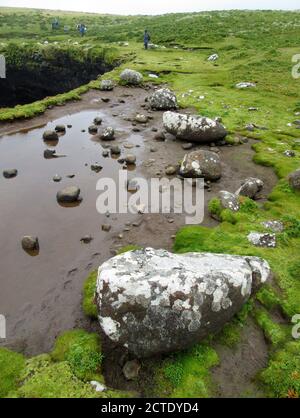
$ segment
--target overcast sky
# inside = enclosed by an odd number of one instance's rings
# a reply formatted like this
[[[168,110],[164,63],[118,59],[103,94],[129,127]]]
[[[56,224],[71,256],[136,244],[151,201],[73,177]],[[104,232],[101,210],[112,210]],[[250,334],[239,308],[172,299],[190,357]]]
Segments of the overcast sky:
[[[118,14],[158,14],[174,12],[213,10],[238,9],[300,9],[300,4],[299,0],[211,0],[207,1],[195,0],[169,0],[165,1],[159,0],[111,0],[103,2],[100,0],[83,0],[85,1],[74,0],[0,0],[0,6],[15,7],[45,8],[50,9],[81,11]]]

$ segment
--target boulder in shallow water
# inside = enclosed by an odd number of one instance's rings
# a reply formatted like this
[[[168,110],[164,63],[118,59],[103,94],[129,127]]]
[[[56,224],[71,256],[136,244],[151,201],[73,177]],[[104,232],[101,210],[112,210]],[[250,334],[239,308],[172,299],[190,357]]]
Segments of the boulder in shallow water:
[[[225,138],[227,134],[225,127],[220,123],[215,120],[195,115],[187,115],[169,111],[164,113],[163,120],[164,127],[166,131],[174,135],[179,139],[188,140],[186,141],[193,142],[206,143],[219,141]]]
[[[105,334],[114,342],[126,348],[140,358],[178,350],[186,349],[212,333],[218,332],[241,308],[255,290],[270,277],[271,273],[268,263],[260,258],[204,253],[189,253],[181,255],[173,254],[166,251],[147,248],[121,254],[107,261],[99,268],[96,295],[100,324]]]
[[[55,130],[51,131],[53,130],[48,130],[43,133],[43,139],[46,141],[58,141],[59,137],[57,132]]]

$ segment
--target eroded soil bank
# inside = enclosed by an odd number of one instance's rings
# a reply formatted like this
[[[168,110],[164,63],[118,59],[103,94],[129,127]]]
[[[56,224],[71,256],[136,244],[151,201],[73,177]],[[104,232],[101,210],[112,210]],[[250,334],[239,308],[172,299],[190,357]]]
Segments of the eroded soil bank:
[[[7,339],[4,345],[31,355],[49,351],[52,347],[55,337],[63,331],[76,327],[92,328],[98,330],[98,325],[90,323],[83,315],[81,307],[81,291],[83,283],[88,274],[123,246],[132,244],[172,250],[173,237],[177,230],[185,224],[185,216],[170,214],[148,215],[100,215],[96,209],[96,200],[99,194],[96,189],[97,179],[104,177],[110,177],[117,180],[119,171],[123,169],[117,159],[103,157],[102,153],[108,146],[107,142],[97,140],[88,133],[88,127],[97,115],[103,119],[102,127],[113,126],[116,131],[116,139],[108,145],[120,145],[123,157],[126,153],[136,154],[137,164],[134,170],[129,172],[127,176],[162,177],[168,164],[177,164],[186,155],[181,142],[168,135],[165,142],[155,141],[153,127],[162,131],[162,112],[150,112],[145,109],[145,98],[150,92],[146,89],[116,87],[113,92],[91,91],[82,96],[82,100],[48,110],[45,114],[32,120],[5,123],[0,126],[0,169],[13,168],[18,169],[18,177],[11,179],[0,178],[1,201],[0,206],[0,227],[1,275],[0,312],[7,317]],[[208,216],[207,203],[220,190],[236,191],[240,185],[241,180],[254,175],[265,182],[263,201],[276,183],[276,177],[271,169],[255,165],[252,161],[251,141],[239,146],[221,146],[220,152],[223,168],[223,176],[219,182],[212,184],[210,192],[205,192],[205,213],[204,226],[214,226],[215,222]],[[108,385],[118,388],[131,386],[126,383],[121,372],[120,351],[104,340],[105,360],[104,367]],[[74,207],[61,207],[56,200],[57,191],[69,185],[77,185],[81,188],[82,203]],[[40,254],[33,258],[22,250],[21,241],[22,235],[37,235],[40,243]],[[70,126],[56,144],[45,143],[42,138],[44,130],[54,128],[58,123]],[[133,118],[138,113],[144,113],[152,118],[147,124],[135,126],[127,118]],[[49,160],[44,158],[44,149],[55,149],[57,154],[66,156]],[[231,367],[216,372],[216,380],[230,377]],[[100,173],[93,172],[89,166],[98,162],[103,168]],[[86,235],[94,237],[90,244],[84,244],[79,240]],[[229,385],[225,395],[230,395],[238,383]],[[102,231],[102,224],[110,224],[113,228],[108,232]],[[62,182],[56,183],[52,180],[56,173],[62,177]],[[231,362],[232,368],[239,359],[239,353]],[[194,149],[210,147],[195,145]],[[254,330],[255,338],[260,339]]]

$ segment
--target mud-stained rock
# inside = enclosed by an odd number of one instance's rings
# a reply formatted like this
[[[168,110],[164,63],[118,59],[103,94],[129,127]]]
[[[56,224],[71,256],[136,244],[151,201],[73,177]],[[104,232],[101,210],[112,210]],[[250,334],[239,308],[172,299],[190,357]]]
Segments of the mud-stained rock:
[[[175,93],[168,89],[164,88],[156,91],[148,98],[148,102],[149,102],[151,108],[155,110],[173,110],[178,108],[177,99]]]
[[[126,348],[140,358],[187,348],[200,341],[208,335],[219,331],[241,308],[260,284],[266,282],[271,274],[269,264],[260,258],[202,253],[189,253],[182,255],[171,254],[167,251],[148,248],[122,254],[111,259],[99,267],[96,298],[99,311],[99,320],[104,333],[114,342]]]
[[[300,190],[300,168],[290,174],[288,178],[290,186],[294,189],[296,190]]]
[[[213,152],[205,150],[198,150],[186,154],[182,162],[180,169],[180,175],[184,177],[191,178],[203,178],[207,180],[215,181],[221,178],[222,172],[221,163],[219,155]]]
[[[114,84],[112,80],[106,79],[108,80],[101,80],[100,85],[100,90],[103,91],[112,91],[114,88]]]
[[[39,242],[38,237],[30,236],[24,236],[22,239],[21,243],[22,247],[25,251],[35,251],[39,249]]]
[[[43,133],[43,139],[46,141],[57,141],[59,138],[58,133],[54,130],[48,130]]]
[[[136,71],[129,69],[125,69],[120,75],[120,80],[129,85],[138,85],[142,84],[143,80],[143,78],[142,74]]]
[[[227,134],[225,127],[220,123],[215,120],[195,115],[187,115],[169,111],[164,113],[163,120],[164,127],[166,131],[174,135],[179,139],[186,140],[190,142],[197,142],[201,143],[216,142],[225,138]]]
[[[239,195],[248,197],[252,199],[258,198],[257,197],[258,193],[262,190],[264,185],[263,181],[257,178],[254,178],[250,177],[243,181],[241,187],[237,190],[236,194]]]
[[[57,192],[57,200],[58,202],[67,203],[72,203],[78,201],[80,193],[80,189],[76,186],[69,186]]]

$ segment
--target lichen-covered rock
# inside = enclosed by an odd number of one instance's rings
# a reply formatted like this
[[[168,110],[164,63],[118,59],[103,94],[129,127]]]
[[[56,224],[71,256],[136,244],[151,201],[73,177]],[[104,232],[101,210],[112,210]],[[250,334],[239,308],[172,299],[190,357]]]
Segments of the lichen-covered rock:
[[[266,221],[262,222],[262,227],[263,225],[266,229],[270,229],[271,231],[280,233],[284,231],[284,225],[281,221],[273,220],[269,220],[271,221]]]
[[[209,180],[216,181],[221,177],[222,173],[221,163],[219,155],[213,152],[205,150],[198,150],[186,154],[182,162],[179,173],[182,177],[191,178],[204,178],[205,180]]]
[[[129,69],[125,69],[120,75],[120,80],[129,85],[139,85],[143,82],[143,78],[142,74],[136,71]]]
[[[241,89],[253,88],[256,87],[256,83],[250,82],[241,82],[236,84],[236,88]]]
[[[241,186],[236,193],[238,195],[249,197],[251,199],[255,199],[260,191],[262,190],[264,185],[263,181],[257,178],[253,178],[251,177],[243,181]]]
[[[115,257],[106,262],[99,268],[96,295],[100,324],[105,334],[113,341],[126,348],[140,358],[188,348],[208,335],[219,331],[241,308],[260,284],[267,281],[271,273],[268,263],[260,258],[202,253],[189,253],[182,255],[173,254],[166,251],[148,248],[141,250],[131,251]]]
[[[249,242],[254,245],[260,247],[275,248],[276,246],[276,238],[275,234],[265,233],[251,232],[247,237]]]
[[[214,62],[218,60],[219,59],[219,55],[216,53],[214,54],[212,54],[207,60],[211,62]]]
[[[240,208],[240,206],[238,198],[236,195],[228,191],[221,191],[218,193],[218,197],[220,201],[221,205],[223,209],[228,209],[234,212],[238,212]]]
[[[101,80],[100,85],[100,90],[103,91],[112,91],[114,89],[114,85],[113,81],[108,79],[109,80]]]
[[[298,169],[289,175],[289,178],[288,178],[290,186],[294,189],[296,190],[300,190],[300,168]]]
[[[227,135],[227,131],[222,124],[214,120],[204,117],[181,114],[169,111],[164,113],[163,117],[163,121],[164,127],[168,132],[176,136],[177,138],[189,141],[190,142],[198,142],[203,143],[212,142],[216,142],[223,139]]]
[[[109,127],[105,128],[101,135],[101,139],[104,140],[111,141],[109,140],[114,140],[115,138],[115,132],[113,128],[112,127]]]
[[[177,101],[176,95],[171,90],[164,88],[163,88],[154,92],[148,99],[151,108],[155,110],[172,110],[177,109],[178,106]]]

